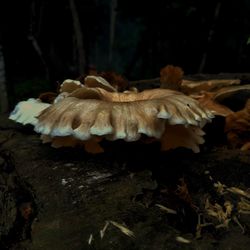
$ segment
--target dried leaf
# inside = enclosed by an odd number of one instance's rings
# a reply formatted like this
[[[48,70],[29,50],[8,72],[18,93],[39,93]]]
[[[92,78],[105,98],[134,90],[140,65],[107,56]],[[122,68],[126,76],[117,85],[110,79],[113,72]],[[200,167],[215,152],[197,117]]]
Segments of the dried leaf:
[[[228,191],[232,193],[238,194],[245,197],[250,199],[250,193],[243,190],[239,188],[235,187],[231,187],[226,189],[228,190]]]
[[[231,202],[230,201],[226,201],[224,204],[224,206],[219,205],[221,204],[215,203],[214,205],[209,202],[209,199],[207,199],[205,205],[205,209],[208,215],[215,217],[221,224],[220,224],[215,227],[227,227],[229,222],[231,219],[231,215],[233,208],[233,206]]]
[[[126,227],[114,221],[109,221],[111,224],[118,228],[121,232],[130,237],[133,238],[135,237],[134,233]]]
[[[225,193],[226,185],[222,184],[219,180],[217,183],[214,183],[214,187],[215,187],[217,192],[221,195],[223,195]]]
[[[167,213],[172,214],[176,214],[178,213],[174,210],[166,207],[160,204],[156,204],[155,206],[159,207],[161,210]]]
[[[239,213],[241,213],[250,214],[250,201],[242,197],[241,197],[240,201],[238,203],[238,209]]]
[[[176,241],[181,243],[190,244],[191,242],[191,241],[181,236],[177,236],[176,239]]]
[[[88,241],[88,244],[91,245],[94,239],[93,236],[93,234],[90,234]]]
[[[100,234],[101,240],[103,238],[105,233],[107,229],[110,224],[109,220],[108,222],[107,220],[102,230],[100,230]]]

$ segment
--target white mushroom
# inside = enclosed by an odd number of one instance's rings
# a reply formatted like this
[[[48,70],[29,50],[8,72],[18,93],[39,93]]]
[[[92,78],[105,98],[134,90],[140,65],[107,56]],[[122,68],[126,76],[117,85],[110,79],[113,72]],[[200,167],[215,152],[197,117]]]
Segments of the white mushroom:
[[[37,118],[36,118],[41,112],[42,111],[50,106],[50,104],[44,103],[40,101],[42,100],[31,98],[26,101],[22,101],[17,104],[14,109],[11,113],[9,117],[9,119],[13,120],[17,122],[21,123],[25,125],[27,124],[36,125],[37,121]]]

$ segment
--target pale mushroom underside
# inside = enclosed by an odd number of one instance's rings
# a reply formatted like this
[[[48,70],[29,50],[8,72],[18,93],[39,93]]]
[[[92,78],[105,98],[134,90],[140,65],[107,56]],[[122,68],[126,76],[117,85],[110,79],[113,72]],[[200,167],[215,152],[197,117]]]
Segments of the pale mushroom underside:
[[[31,98],[26,101],[22,101],[17,104],[14,109],[11,113],[9,117],[9,119],[13,120],[17,122],[21,123],[25,125],[27,124],[36,125],[37,121],[37,117],[43,110],[47,109],[50,105],[51,104],[43,103],[38,99]]]

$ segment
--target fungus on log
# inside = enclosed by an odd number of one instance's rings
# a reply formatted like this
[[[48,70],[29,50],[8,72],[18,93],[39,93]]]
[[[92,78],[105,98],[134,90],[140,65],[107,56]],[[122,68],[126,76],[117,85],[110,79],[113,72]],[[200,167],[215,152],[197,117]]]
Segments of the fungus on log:
[[[227,138],[231,146],[234,147],[240,148],[243,150],[249,150],[250,148],[250,98],[246,103],[245,108],[237,112],[231,114],[226,117],[226,120],[225,131],[227,135]]]
[[[47,103],[43,103],[41,100],[37,99],[31,98],[26,101],[22,101],[18,103],[15,107],[15,108],[11,113],[9,117],[9,119],[10,119],[23,124],[25,125],[28,124],[34,125],[38,122],[37,117],[41,112],[42,111],[50,106],[51,105]]]
[[[167,150],[171,148],[182,147],[190,148],[195,152],[199,152],[199,145],[204,142],[202,137],[204,133],[201,128],[206,122],[210,121],[213,116],[212,112],[206,108],[201,106],[198,101],[179,92],[167,89],[154,89],[137,92],[130,91],[121,93],[111,89],[106,81],[97,77],[90,79],[95,81],[100,85],[93,84],[89,87],[80,83],[68,80],[63,83],[60,90],[62,93],[57,97],[52,105],[35,113],[36,122],[31,123],[35,126],[35,131],[42,134],[42,138],[44,142],[52,141],[52,146],[58,147],[63,146],[71,146],[84,145],[86,150],[92,152],[101,152],[102,148],[98,144],[102,139],[113,140],[121,139],[129,142],[139,140],[142,135],[161,141],[163,150]],[[11,115],[11,119],[18,121]],[[60,97],[63,93],[64,97]]]

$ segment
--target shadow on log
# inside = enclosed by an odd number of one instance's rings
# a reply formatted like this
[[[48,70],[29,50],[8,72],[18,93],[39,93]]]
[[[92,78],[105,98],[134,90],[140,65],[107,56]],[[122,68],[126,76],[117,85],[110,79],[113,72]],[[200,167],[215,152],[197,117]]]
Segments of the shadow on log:
[[[8,121],[6,117],[0,117],[0,175],[1,249],[31,249],[35,250],[44,249],[48,250],[61,249],[69,250],[82,249],[128,249],[132,250],[143,249],[157,250],[162,249],[247,249],[250,243],[249,234],[250,218],[249,214],[237,214],[239,195],[228,192],[227,187],[237,187],[241,190],[246,190],[250,185],[250,157],[249,152],[228,149],[225,145],[205,145],[200,154],[195,154],[187,150],[182,149],[170,151],[166,153],[159,153],[159,145],[142,145],[134,143],[129,144],[118,142],[114,144],[108,142],[104,145],[108,152],[98,155],[91,155],[86,153],[81,149],[69,149],[65,148],[58,150],[52,148],[48,145],[41,144],[39,137],[28,127],[23,127]],[[207,198],[211,201],[210,208],[214,204],[223,207],[224,201],[230,201],[233,206],[231,217],[228,227],[217,227],[220,223],[216,217],[211,217],[206,211],[205,206]],[[227,194],[220,194],[215,186],[219,181],[222,185]],[[135,237],[130,237],[124,233],[126,228],[132,231]],[[118,223],[110,225],[105,229],[106,221],[112,221]],[[234,217],[238,219],[239,224],[233,220]]]

